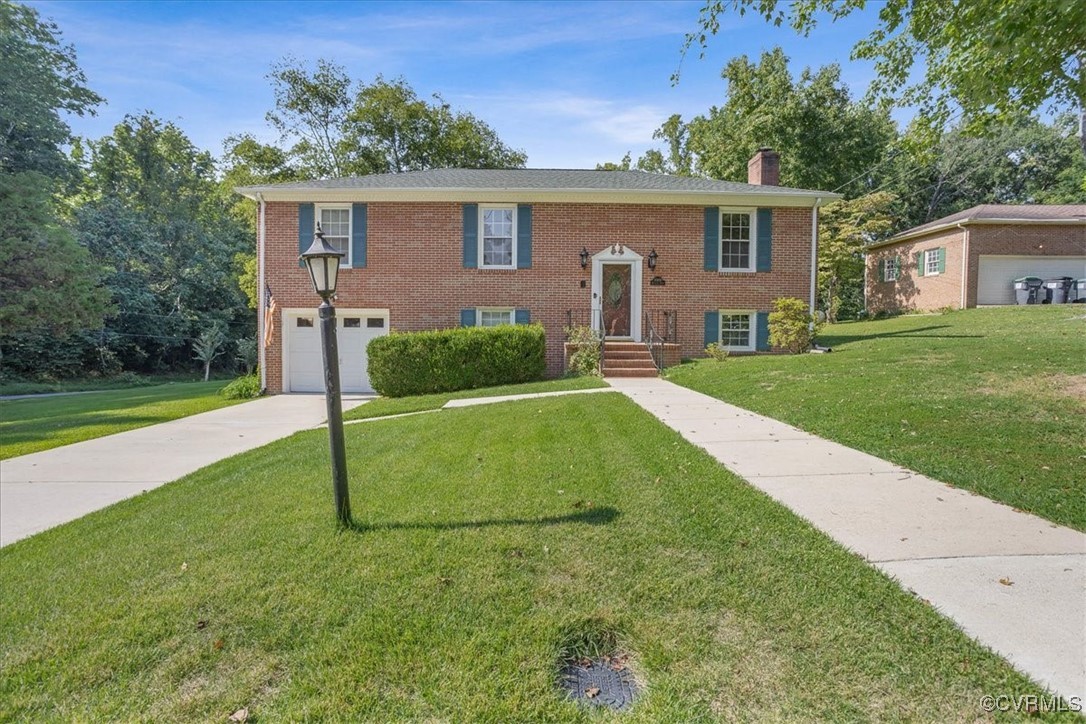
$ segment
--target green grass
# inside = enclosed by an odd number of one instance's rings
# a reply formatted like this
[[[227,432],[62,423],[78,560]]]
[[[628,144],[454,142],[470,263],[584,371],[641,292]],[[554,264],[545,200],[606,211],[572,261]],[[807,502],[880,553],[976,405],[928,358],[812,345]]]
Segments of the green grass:
[[[192,415],[237,403],[219,396],[216,392],[226,384],[222,381],[181,383],[114,391],[12,400],[0,400],[0,460]]]
[[[15,395],[41,394],[123,389],[139,387],[156,386],[169,383],[186,383],[202,381],[203,372],[173,373],[146,375],[127,372],[113,376],[69,379],[48,381],[18,380],[8,380],[0,383],[0,396]],[[212,372],[212,380],[221,380],[225,383],[232,380],[235,376],[219,372]]]
[[[394,398],[381,397],[345,413],[345,420],[367,419],[392,415],[439,409],[451,400],[470,398],[601,388],[608,386],[600,377],[582,376],[528,383],[474,389],[455,392]]]
[[[1036,686],[920,601],[748,485],[620,395],[593,395],[524,401],[348,426],[348,462],[357,529],[339,532],[334,528],[325,432],[307,431],[0,550],[0,720],[216,721],[245,706],[258,721],[600,721],[554,691],[560,657],[614,643],[629,659],[646,692],[624,721],[793,720],[977,720],[981,694],[1041,694]]]
[[[1061,306],[990,308],[831,326],[819,338],[834,351],[824,355],[736,357],[721,363],[701,361],[669,369],[667,379],[886,459],[926,475],[1084,531],[1086,525],[1086,306]]]

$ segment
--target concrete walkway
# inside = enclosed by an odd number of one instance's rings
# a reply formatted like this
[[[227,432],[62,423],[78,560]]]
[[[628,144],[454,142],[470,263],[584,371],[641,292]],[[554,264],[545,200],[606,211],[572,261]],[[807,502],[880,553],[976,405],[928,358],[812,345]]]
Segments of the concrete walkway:
[[[1086,535],[901,468],[896,465],[660,379],[609,379],[610,384],[727,467],[899,582],[957,623],[964,631],[1061,696],[1086,701]],[[990,692],[1011,695],[1024,692]]]
[[[220,460],[316,426],[326,420],[324,395],[278,395],[142,428],[0,461],[0,547],[177,479]],[[342,401],[345,410],[361,405],[368,397],[346,395]]]

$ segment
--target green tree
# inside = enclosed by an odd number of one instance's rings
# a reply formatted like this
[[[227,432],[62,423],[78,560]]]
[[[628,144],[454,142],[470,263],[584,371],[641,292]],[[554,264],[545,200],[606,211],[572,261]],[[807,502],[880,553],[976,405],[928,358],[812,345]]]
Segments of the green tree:
[[[634,168],[645,172],[684,176],[693,176],[694,157],[689,144],[689,127],[683,122],[680,114],[674,114],[653,133],[653,139],[666,141],[666,150],[650,149],[634,163],[631,158],[631,154],[627,153],[619,163],[609,162],[597,165],[597,170],[630,170]]]
[[[1036,111],[1049,102],[1066,109],[1086,107],[1086,3],[1063,0],[973,0],[958,2],[943,0],[886,0],[880,7],[876,29],[852,48],[852,59],[874,60],[878,77],[872,91],[881,97],[894,99],[901,105],[917,105],[929,128],[941,130],[957,106],[974,131],[996,117]],[[708,37],[719,32],[721,17],[730,11],[742,15],[751,12],[778,26],[786,24],[805,37],[825,19],[835,21],[865,8],[865,0],[707,0],[701,10],[697,29],[686,37],[685,51],[696,44],[704,50]],[[915,66],[925,68],[922,81],[910,83]]]
[[[507,147],[489,125],[467,112],[454,111],[438,94],[430,101],[421,99],[404,79],[387,80],[379,75],[371,84],[354,84],[341,65],[319,59],[311,71],[295,59],[287,59],[274,66],[269,77],[273,85],[276,107],[266,118],[279,135],[287,163],[302,178],[336,177],[448,167],[499,168],[522,167],[526,160],[524,153]]]
[[[897,221],[894,215],[895,196],[887,192],[880,191],[850,200],[840,200],[829,204],[819,211],[818,284],[820,306],[831,324],[841,318],[851,318],[863,309],[864,246],[868,244],[889,237],[896,228]]]

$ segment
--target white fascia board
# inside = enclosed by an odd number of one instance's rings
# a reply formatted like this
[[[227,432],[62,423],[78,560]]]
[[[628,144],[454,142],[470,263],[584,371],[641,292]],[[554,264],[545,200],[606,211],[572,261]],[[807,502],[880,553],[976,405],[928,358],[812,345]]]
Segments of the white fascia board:
[[[786,207],[807,208],[840,198],[838,194],[778,193],[730,193],[698,191],[671,192],[626,190],[622,191],[591,189],[373,189],[347,188],[323,189],[278,189],[274,187],[240,187],[236,192],[251,198],[260,192],[266,201],[302,203],[333,202],[392,202],[513,203],[543,202],[562,203],[599,203],[672,205]]]
[[[865,249],[875,249],[894,245],[903,242],[926,236],[974,225],[1057,226],[1077,226],[1086,225],[1086,219],[976,219],[951,222],[915,232],[907,231],[883,241],[868,245]]]

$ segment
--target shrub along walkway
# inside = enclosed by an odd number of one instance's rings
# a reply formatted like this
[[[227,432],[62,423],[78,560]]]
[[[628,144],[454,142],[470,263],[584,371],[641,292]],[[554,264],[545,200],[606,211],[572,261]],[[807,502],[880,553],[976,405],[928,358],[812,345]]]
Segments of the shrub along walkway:
[[[325,416],[325,395],[278,395],[162,423],[0,461],[0,547],[177,479],[207,465],[323,423]],[[344,396],[344,410],[351,409],[366,399],[359,396]]]
[[[753,485],[802,516],[839,543],[858,554],[955,621],[962,629],[1065,698],[1086,696],[1086,547],[1086,535],[912,472],[880,459],[660,379],[609,379],[611,385]]]

